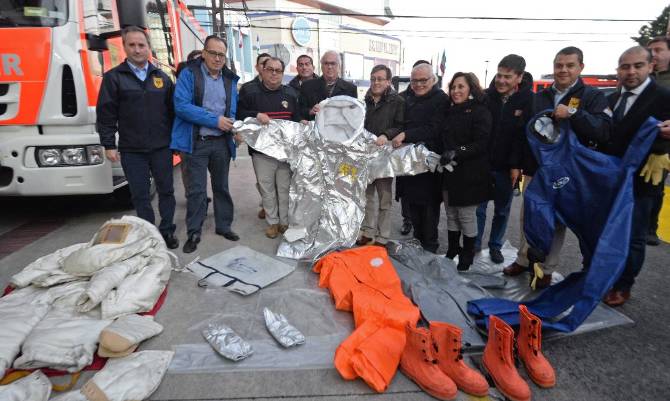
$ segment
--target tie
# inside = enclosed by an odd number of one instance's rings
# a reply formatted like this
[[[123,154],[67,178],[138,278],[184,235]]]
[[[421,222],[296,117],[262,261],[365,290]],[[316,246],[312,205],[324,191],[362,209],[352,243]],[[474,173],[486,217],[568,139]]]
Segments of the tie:
[[[614,109],[613,118],[614,122],[618,123],[619,122],[623,119],[626,107],[627,99],[634,93],[627,91],[622,93],[619,104],[615,110]]]

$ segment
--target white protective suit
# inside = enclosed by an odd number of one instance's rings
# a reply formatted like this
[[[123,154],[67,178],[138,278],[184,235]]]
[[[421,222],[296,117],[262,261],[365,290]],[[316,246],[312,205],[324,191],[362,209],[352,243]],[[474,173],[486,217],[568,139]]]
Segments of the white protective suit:
[[[172,351],[144,351],[134,353],[122,358],[110,359],[102,370],[98,372],[79,390],[69,392],[56,397],[51,401],[139,401],[148,398],[159,386],[174,354]]]
[[[437,169],[440,157],[422,145],[408,145],[393,151],[390,143],[380,148],[374,142],[376,137],[364,129],[365,105],[361,102],[348,96],[336,96],[320,102],[321,110],[316,116],[316,120],[308,125],[282,120],[273,120],[267,125],[263,125],[253,118],[235,122],[234,131],[240,134],[250,147],[283,162],[288,162],[293,173],[289,196],[289,228],[284,235],[285,241],[280,244],[276,255],[296,259],[315,259],[329,250],[341,247],[349,247],[354,244],[365,213],[365,192],[368,184],[379,178],[418,174]]]
[[[42,372],[38,370],[29,375],[18,380],[6,386],[0,386],[0,401],[47,401],[51,393],[52,385],[48,378]]]

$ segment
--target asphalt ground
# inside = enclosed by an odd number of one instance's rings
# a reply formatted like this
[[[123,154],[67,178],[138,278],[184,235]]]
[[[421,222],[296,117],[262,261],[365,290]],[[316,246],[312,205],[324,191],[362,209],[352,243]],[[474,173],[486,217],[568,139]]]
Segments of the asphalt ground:
[[[670,319],[670,307],[667,301],[670,245],[664,242],[658,247],[647,247],[647,256],[644,268],[633,291],[633,298],[618,310],[635,321],[635,325],[621,326],[546,342],[543,351],[556,369],[557,383],[556,388],[544,390],[531,384],[534,400],[569,401],[580,400],[597,401],[670,400],[670,333],[666,319]],[[150,400],[411,400],[432,399],[401,374],[397,374],[389,389],[383,394],[375,394],[360,380],[344,381],[333,367],[310,369],[273,369],[221,372],[169,373]],[[108,196],[49,198],[0,198],[0,286],[4,287],[12,275],[37,258],[74,243],[87,241],[100,225],[110,218],[133,213],[119,206]],[[279,241],[266,238],[263,233],[266,224],[257,218],[259,200],[250,159],[243,155],[231,166],[230,186],[235,205],[235,221],[233,228],[242,238],[237,244],[215,235],[211,211],[203,229],[203,240],[196,254],[186,255],[176,251],[183,266],[197,254],[204,258],[236,245],[244,245],[271,255]],[[190,324],[209,313],[224,313],[229,304],[224,296],[216,305],[206,305],[203,293],[195,286],[197,279],[188,273],[173,273],[167,300],[156,319],[165,326],[165,333],[143,345],[143,349],[170,349],[193,336]],[[561,256],[560,272],[565,275],[580,268],[581,258],[576,238],[569,232]],[[185,241],[185,198],[178,167],[175,172],[177,234],[181,242]],[[294,273],[270,287],[276,290],[316,282],[316,275],[299,265]],[[515,197],[506,237],[514,245],[518,245],[520,197]],[[398,231],[401,223],[399,204],[394,203],[393,236],[402,238]],[[446,250],[446,219],[443,212],[440,228],[441,252]],[[80,385],[92,373],[85,373],[80,380]],[[476,399],[460,394],[459,400]],[[255,294],[248,299],[254,303]]]

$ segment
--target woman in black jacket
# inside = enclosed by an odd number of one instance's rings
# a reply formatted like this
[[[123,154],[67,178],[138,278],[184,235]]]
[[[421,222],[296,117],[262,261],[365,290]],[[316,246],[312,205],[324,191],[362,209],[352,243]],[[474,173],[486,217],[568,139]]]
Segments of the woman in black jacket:
[[[442,134],[444,150],[441,160],[442,165],[451,164],[454,170],[450,172],[446,170],[443,174],[443,187],[448,223],[448,248],[447,257],[452,258],[459,254],[458,270],[468,270],[474,259],[474,244],[477,233],[476,208],[479,203],[489,199],[492,189],[491,184],[487,151],[488,137],[491,129],[492,119],[489,111],[483,103],[483,92],[476,77],[471,73],[458,72],[453,77],[449,85],[449,92],[452,105],[448,110]],[[460,237],[463,233],[463,248],[460,247]]]

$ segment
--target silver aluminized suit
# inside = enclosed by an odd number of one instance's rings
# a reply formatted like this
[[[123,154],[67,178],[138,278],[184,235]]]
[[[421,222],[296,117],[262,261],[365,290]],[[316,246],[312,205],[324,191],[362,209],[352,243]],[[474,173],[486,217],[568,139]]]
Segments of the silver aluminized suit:
[[[263,125],[253,118],[235,122],[234,131],[240,134],[249,146],[278,160],[288,162],[293,173],[290,189],[289,228],[284,235],[285,240],[280,245],[276,255],[296,259],[315,259],[329,250],[353,246],[364,216],[367,185],[376,179],[401,175],[412,175],[435,170],[439,163],[439,155],[429,151],[422,145],[410,145],[394,150],[389,143],[381,148],[374,143],[376,137],[364,129],[365,106],[362,102],[347,96],[336,96],[320,102],[321,110],[316,116],[316,120],[306,125],[289,121],[273,120],[267,125]]]

